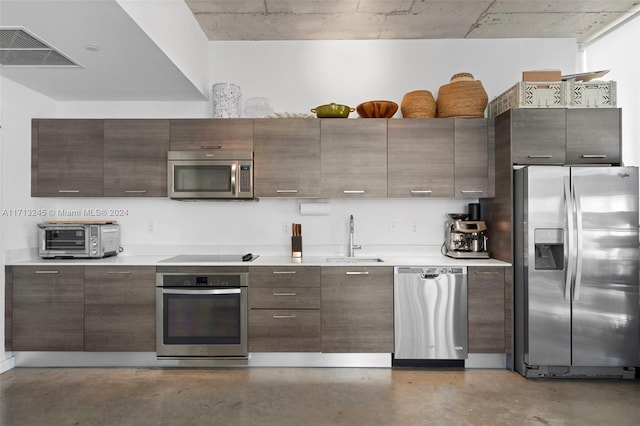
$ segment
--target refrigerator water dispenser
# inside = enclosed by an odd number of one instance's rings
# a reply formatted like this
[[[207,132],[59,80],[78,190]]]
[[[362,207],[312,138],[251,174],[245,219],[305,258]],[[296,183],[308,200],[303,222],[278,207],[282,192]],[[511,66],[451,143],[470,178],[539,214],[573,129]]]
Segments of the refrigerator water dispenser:
[[[535,248],[534,257],[534,268],[537,270],[564,270],[564,230],[555,228],[553,229],[539,229],[534,229],[534,244]]]

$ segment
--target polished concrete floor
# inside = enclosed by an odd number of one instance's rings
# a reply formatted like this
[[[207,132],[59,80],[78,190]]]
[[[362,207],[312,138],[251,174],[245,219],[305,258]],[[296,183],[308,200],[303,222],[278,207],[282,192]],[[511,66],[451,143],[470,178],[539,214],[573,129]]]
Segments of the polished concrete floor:
[[[219,369],[26,368],[17,368],[0,375],[0,426],[25,425],[636,425],[640,424],[640,380],[560,380],[528,381],[516,374],[502,370],[437,371],[427,370],[284,368]]]

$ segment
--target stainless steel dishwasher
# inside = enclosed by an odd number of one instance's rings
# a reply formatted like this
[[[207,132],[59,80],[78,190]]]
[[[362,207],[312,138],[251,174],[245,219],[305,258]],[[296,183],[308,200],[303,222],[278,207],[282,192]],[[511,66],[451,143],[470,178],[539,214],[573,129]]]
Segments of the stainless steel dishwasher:
[[[393,366],[402,366],[464,367],[464,361],[468,354],[467,315],[467,267],[433,266],[403,266],[394,268],[394,347]]]

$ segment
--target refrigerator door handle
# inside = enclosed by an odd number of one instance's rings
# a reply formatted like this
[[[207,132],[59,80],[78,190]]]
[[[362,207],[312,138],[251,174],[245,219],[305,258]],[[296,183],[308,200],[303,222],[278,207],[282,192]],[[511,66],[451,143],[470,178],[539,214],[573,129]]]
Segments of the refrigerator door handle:
[[[564,177],[564,195],[567,225],[566,245],[567,261],[565,275],[565,280],[564,297],[565,301],[570,300],[571,294],[571,287],[573,272],[574,251],[573,246],[573,236],[574,232],[573,227],[573,215],[572,196],[569,177]]]
[[[573,179],[573,193],[575,202],[576,212],[576,268],[574,289],[573,300],[578,301],[579,297],[581,285],[581,278],[583,255],[583,235],[582,237],[583,229],[583,223],[581,201],[578,182],[578,178],[574,176]]]

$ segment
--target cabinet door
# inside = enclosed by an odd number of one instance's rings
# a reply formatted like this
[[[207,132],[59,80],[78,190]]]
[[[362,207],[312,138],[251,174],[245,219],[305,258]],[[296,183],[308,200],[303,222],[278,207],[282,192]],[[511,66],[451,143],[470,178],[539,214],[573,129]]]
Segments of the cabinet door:
[[[566,109],[566,164],[610,164],[619,165],[621,161],[621,110],[616,108],[594,108],[590,109]]]
[[[32,126],[32,183],[32,196],[52,197],[71,196],[89,197],[94,196],[103,196],[103,164],[104,160],[103,145],[103,120],[91,119],[39,119],[36,126]]]
[[[169,146],[169,120],[105,120],[104,127],[104,153],[105,157],[104,166],[104,195],[122,197],[126,196],[149,197],[159,197],[167,195],[166,187],[167,183],[167,153]]]
[[[455,197],[460,198],[470,197],[474,198],[485,197],[489,196],[488,187],[488,120],[483,118],[455,119],[455,137],[455,164],[454,168],[455,174]]]
[[[5,324],[4,332],[5,340],[5,351],[13,351],[12,344],[13,307],[13,266],[5,266],[5,293],[4,297],[5,305],[5,310],[4,314]]]
[[[254,194],[258,197],[320,197],[320,121],[315,119],[257,119],[254,123]]]
[[[505,280],[504,267],[468,267],[468,319],[469,353],[505,353]]]
[[[71,266],[42,267],[32,266],[13,266],[13,341],[12,350],[17,351],[84,351],[84,268]]]
[[[388,120],[388,197],[406,198],[415,197],[441,197],[450,198],[454,196],[454,119],[408,119],[406,120]]]
[[[171,131],[170,146],[170,150],[208,150],[241,151],[253,151],[253,119],[175,119],[170,122]]]
[[[322,303],[322,352],[349,353],[393,353],[393,267],[321,267]]]
[[[387,119],[363,119],[359,120],[339,119],[321,119],[321,191],[322,197],[331,198],[385,198],[387,194]]]
[[[140,352],[155,352],[155,267],[131,267],[87,266],[85,276],[85,328],[84,332],[85,350],[111,352],[117,351]]]
[[[511,109],[511,133],[514,164],[565,164],[565,150],[565,109],[526,109]]]

